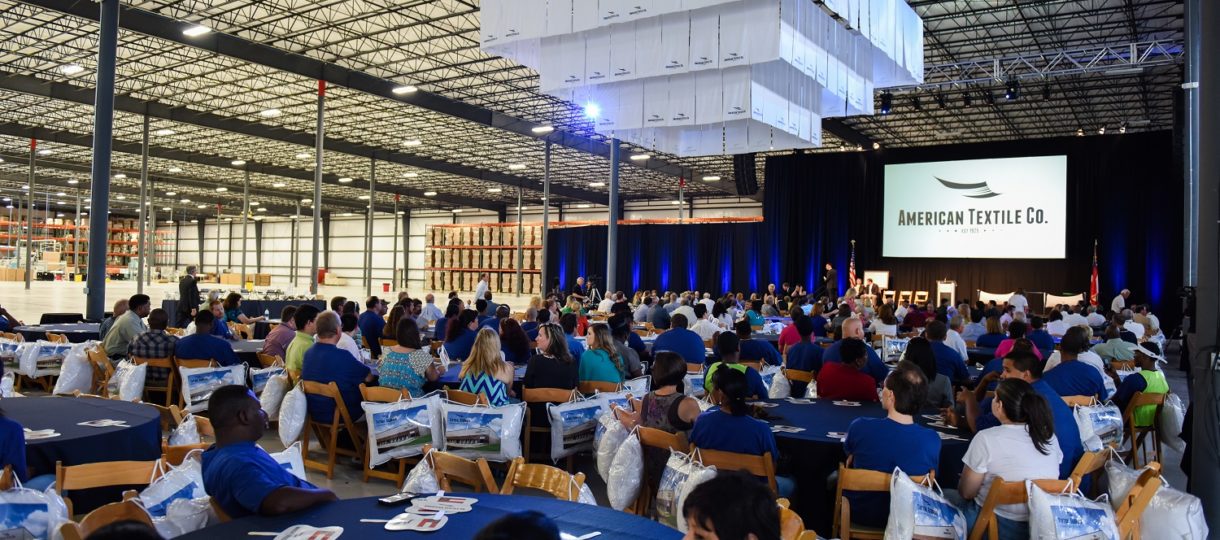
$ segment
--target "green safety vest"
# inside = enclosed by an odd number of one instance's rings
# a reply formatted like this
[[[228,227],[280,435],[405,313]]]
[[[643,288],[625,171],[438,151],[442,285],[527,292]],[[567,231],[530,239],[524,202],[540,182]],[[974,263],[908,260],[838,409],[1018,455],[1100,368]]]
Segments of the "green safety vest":
[[[1146,387],[1143,393],[1150,394],[1164,394],[1169,392],[1169,387],[1164,375],[1160,370],[1143,370],[1138,373],[1146,380]],[[1137,427],[1145,427],[1154,425],[1156,412],[1156,405],[1144,405],[1136,408],[1133,414],[1133,419]]]
[[[704,384],[705,390],[710,394],[713,389],[713,375],[719,368],[726,365],[724,362],[717,362],[713,364],[706,370]],[[730,367],[743,373],[746,373],[747,368],[744,364],[736,363],[734,364],[726,364]]]

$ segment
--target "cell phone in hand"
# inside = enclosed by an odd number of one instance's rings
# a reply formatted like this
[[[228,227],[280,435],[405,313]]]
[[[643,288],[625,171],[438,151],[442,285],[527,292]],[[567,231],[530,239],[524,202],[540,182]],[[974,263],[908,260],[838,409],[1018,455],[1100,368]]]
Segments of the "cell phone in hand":
[[[400,505],[408,502],[415,496],[406,492],[401,492],[396,494],[378,499],[380,504],[388,506]]]

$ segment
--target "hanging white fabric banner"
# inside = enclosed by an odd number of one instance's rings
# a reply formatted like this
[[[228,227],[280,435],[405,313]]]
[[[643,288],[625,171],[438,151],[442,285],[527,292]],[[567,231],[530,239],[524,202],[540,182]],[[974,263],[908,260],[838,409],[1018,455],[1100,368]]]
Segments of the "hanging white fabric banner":
[[[748,126],[748,137],[747,152],[753,152],[768,151],[772,146],[772,128],[768,124],[751,121]]]
[[[547,0],[545,36],[555,36],[572,33],[573,29],[572,13],[573,9],[573,0]]]
[[[695,124],[706,125],[723,121],[723,100],[722,71],[716,70],[695,72]]]
[[[595,122],[596,130],[601,133],[608,133],[618,128],[617,120],[621,111],[618,104],[619,92],[619,85],[613,84],[602,84],[594,87],[591,96],[591,102],[599,105],[600,113]]]
[[[740,120],[724,123],[724,138],[725,142],[724,153],[730,155],[746,153],[749,147],[748,142],[748,130],[749,120]]]
[[[610,42],[611,36],[608,28],[599,28],[585,33],[585,84],[593,85],[607,83],[610,79]]]
[[[691,71],[719,68],[718,44],[720,28],[719,11],[712,9],[690,12],[690,59],[688,64]]]
[[[519,14],[517,18],[517,27],[520,33],[519,39],[524,40],[536,40],[542,37],[546,31],[546,20],[544,15],[547,11],[547,0],[525,0],[522,6],[518,7],[514,5],[514,10],[519,10]]]
[[[669,78],[656,78],[643,81],[643,122],[646,127],[654,128],[668,126],[669,94]]]
[[[706,125],[702,130],[700,139],[701,141],[699,151],[697,155],[722,155],[724,151],[724,131],[721,124]]]
[[[739,67],[722,71],[723,120],[727,122],[732,121],[740,121],[750,117],[751,111],[751,69],[747,67]]]
[[[694,124],[694,102],[692,98],[695,94],[695,78],[693,74],[672,75],[669,80],[669,100],[668,117],[670,126],[687,126]]]
[[[869,0],[869,5],[870,20],[873,30],[871,37],[871,41],[887,58],[898,58],[895,54],[894,40],[896,21],[896,11],[895,0]]]
[[[746,42],[745,62],[749,64],[768,62],[781,58],[781,52],[783,27],[780,0],[753,0],[749,2],[736,4],[742,6],[741,14],[746,22],[747,35]],[[726,56],[722,50],[722,67],[727,67],[724,60]],[[791,43],[790,27],[788,43]]]
[[[591,30],[600,27],[599,10],[599,5],[598,0],[573,0],[573,32],[582,32]]]
[[[903,2],[899,7],[903,17],[903,36],[905,56],[904,64],[913,81],[922,84],[924,80],[923,27],[922,21],[915,11]]]
[[[541,65],[539,69],[539,84],[541,92],[548,93],[564,86],[564,70],[565,55],[560,45],[561,37],[549,37],[541,39]],[[581,59],[583,64],[583,51],[581,51]]]
[[[665,75],[662,56],[658,54],[662,49],[661,17],[655,17],[641,20],[635,23],[635,41],[634,45],[636,78],[649,78]]]
[[[627,130],[639,129],[644,126],[643,121],[644,93],[642,80],[616,82],[617,92],[618,113],[616,118],[617,130]]]
[[[622,0],[594,0],[594,3],[598,4],[598,12],[599,24],[604,27],[613,24],[623,22],[625,15],[625,4],[627,3]]]
[[[615,81],[629,80],[636,77],[636,40],[635,23],[629,22],[614,25],[609,29],[611,33],[610,46],[611,63],[610,67],[611,79]]]
[[[503,6],[504,0],[488,0],[483,2],[480,11],[480,32],[481,46],[485,48],[498,45],[503,34],[504,28],[504,23],[501,16],[503,11]]]
[[[822,0],[827,9],[840,16],[840,17],[847,18],[848,14],[848,4],[847,0]]]
[[[689,14],[685,12],[667,15],[661,17],[661,48],[656,52],[660,54],[659,62],[665,74],[670,75],[689,71],[691,28],[691,20]]]
[[[736,2],[720,6],[719,11],[719,60],[721,68],[726,68],[750,64],[749,51],[751,39],[760,39],[761,35],[755,35],[750,31],[753,24],[761,24],[765,21],[751,22],[752,9],[744,3]],[[772,0],[754,0],[758,3],[765,4]],[[697,38],[692,34],[692,42]]]
[[[575,34],[561,36],[559,43],[561,58],[561,86],[567,88],[574,88],[586,85],[586,45],[587,41],[583,36]]]
[[[677,151],[678,155],[683,156],[689,156],[698,155],[700,151],[702,142],[702,129],[697,126],[686,127],[678,128],[679,136],[679,145]]]
[[[797,0],[782,0],[780,7],[780,30],[778,46],[779,58],[802,69],[803,69],[803,61],[798,65],[795,60],[795,48],[797,29],[799,25],[797,18]],[[765,57],[760,50],[757,54],[752,50],[752,57],[761,58]]]

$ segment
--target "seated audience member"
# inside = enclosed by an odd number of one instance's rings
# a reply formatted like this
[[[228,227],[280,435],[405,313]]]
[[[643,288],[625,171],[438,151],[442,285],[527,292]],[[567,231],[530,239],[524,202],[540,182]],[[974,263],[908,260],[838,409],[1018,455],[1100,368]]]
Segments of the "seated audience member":
[[[224,312],[225,322],[230,322],[249,325],[267,320],[264,316],[250,317],[244,314],[240,308],[242,301],[242,297],[239,293],[231,292],[226,297],[222,304]]]
[[[1055,349],[1055,344],[1054,337],[1044,329],[1044,320],[1040,317],[1035,316],[1030,318],[1030,329],[1027,335],[1027,339],[1029,339],[1042,354],[1044,358],[1049,356],[1051,352]]]
[[[895,309],[895,318],[899,321],[901,325],[905,318],[907,314],[909,314],[912,308],[911,307],[909,301],[904,300],[900,301]]]
[[[661,330],[665,330],[670,327],[671,321],[670,311],[662,303],[659,299],[654,302],[649,314],[646,322],[651,323],[655,329]]]
[[[950,378],[950,381],[956,384],[965,384],[971,380],[963,359],[956,350],[945,344],[948,330],[946,324],[938,320],[933,320],[927,324],[924,335],[930,343],[936,359],[937,372]]]
[[[909,341],[903,356],[903,360],[908,361],[921,369],[924,375],[926,384],[926,406],[933,407],[938,409],[952,406],[954,397],[953,392],[953,386],[948,376],[937,371],[937,362],[932,343],[924,337],[916,337]]]
[[[1062,318],[1070,327],[1075,326],[1090,326],[1089,323],[1088,318],[1081,314],[1085,310],[1080,306],[1073,309],[1069,309],[1062,314]]]
[[[721,331],[720,327],[709,318],[709,312],[706,305],[700,303],[693,306],[693,311],[695,318],[689,329],[698,335],[702,340],[707,341],[711,340],[715,334]]]
[[[694,302],[685,295],[678,298],[678,307],[673,310],[670,314],[672,321],[672,317],[680,314],[686,317],[689,326],[697,320],[692,305]]]
[[[522,382],[525,388],[545,388],[576,389],[578,385],[578,367],[576,359],[572,356],[562,329],[558,324],[546,323],[540,326],[536,342],[538,351],[530,358]]]
[[[765,317],[776,317],[780,316],[780,310],[776,304],[776,298],[772,295],[768,295],[764,300],[764,304],[760,313]]]
[[[1137,341],[1137,342],[1145,336],[1147,330],[1144,325],[1134,320],[1134,313],[1132,309],[1125,309],[1121,312],[1123,323],[1123,329],[1133,334]]]
[[[1120,329],[1118,325],[1112,324],[1106,328],[1104,336],[1105,340],[1103,343],[1092,347],[1092,351],[1099,355],[1104,361],[1129,361],[1134,359],[1136,345],[1123,340],[1120,336]]]
[[[1116,314],[1115,313],[1114,322],[1119,328],[1119,335],[1122,340],[1132,345],[1139,345],[1139,337],[1136,333],[1132,332],[1128,324],[1131,322],[1129,318],[1124,317],[1122,313]]]
[[[356,361],[364,362],[362,351],[355,335],[359,331],[358,320],[358,316],[351,313],[346,313],[340,316],[340,330],[339,341],[337,345],[339,349],[349,353]]]
[[[1169,387],[1164,375],[1158,368],[1158,360],[1162,359],[1158,346],[1153,343],[1145,343],[1136,347],[1134,358],[1136,365],[1141,371],[1129,375],[1120,382],[1118,374],[1110,368],[1107,372],[1117,386],[1117,390],[1111,400],[1124,412],[1136,392],[1151,393],[1169,393]],[[1156,405],[1144,405],[1139,407],[1134,411],[1133,420],[1137,427],[1144,427],[1151,426],[1156,420]]]
[[[540,512],[532,510],[527,510],[504,515],[484,527],[472,538],[476,540],[561,540],[560,531],[555,522]]]
[[[174,356],[178,359],[197,359],[201,360],[210,359],[215,361],[222,366],[231,366],[241,363],[230,343],[210,333],[212,325],[216,324],[214,316],[211,311],[202,310],[196,315],[194,322],[197,330],[194,334],[178,339],[174,347]]]
[[[631,336],[639,337],[632,332],[632,323],[628,314],[617,314],[610,317],[608,323],[617,352],[622,356],[627,379],[643,376],[643,369],[639,352],[631,346]]]
[[[1046,326],[1047,335],[1059,337],[1063,336],[1070,327],[1067,322],[1063,320],[1062,313],[1057,309],[1055,309],[1050,312]]]
[[[830,322],[831,330],[835,336],[841,338],[843,334],[842,327],[843,323],[850,318],[852,318],[852,309],[848,304],[844,303],[839,306]]]
[[[212,335],[219,337],[223,339],[233,341],[239,339],[230,329],[224,315],[223,304],[220,300],[214,300],[209,302],[209,310],[213,313],[215,322],[211,331]]]
[[[263,436],[268,424],[268,419],[255,395],[243,385],[230,385],[216,389],[208,400],[208,412],[215,432],[216,443],[202,454],[202,473],[205,489],[215,503],[231,518],[240,518],[252,515],[272,516],[292,513],[323,503],[338,500],[337,496],[329,490],[319,488],[298,478],[278,463],[256,444]]]
[[[1095,396],[1103,402],[1110,396],[1105,384],[1104,366],[1096,356],[1097,364],[1093,365],[1080,358],[1089,348],[1087,329],[1083,327],[1071,327],[1061,340],[1057,363],[1053,366],[1048,362],[1044,369],[1043,380],[1048,384],[1061,396]]]
[[[440,374],[429,351],[422,345],[419,329],[414,318],[404,317],[398,321],[395,331],[396,344],[385,350],[378,368],[380,386],[396,389],[407,390],[412,398],[424,395],[424,387],[426,383],[436,381]]]
[[[618,409],[618,418],[628,430],[638,426],[656,429],[669,433],[688,434],[701,412],[696,400],[684,394],[683,387],[687,372],[685,360],[673,352],[658,353],[652,372],[652,390],[637,401],[633,401],[633,410]],[[645,470],[652,489],[657,489],[670,454],[666,449],[645,446],[644,451]]]
[[[344,306],[346,305],[347,301],[346,297],[340,296],[334,296],[329,302],[329,306],[330,310],[334,312],[337,316],[341,316],[344,311]]]
[[[296,328],[293,319],[297,310],[297,306],[287,305],[281,310],[281,323],[271,330],[265,338],[260,353],[278,357],[282,360],[285,358],[287,348],[295,336]]]
[[[823,370],[826,363],[840,362],[840,350],[844,339],[851,338],[863,341],[864,337],[862,321],[855,318],[851,318],[844,322],[840,339],[823,351]],[[868,357],[868,362],[863,371],[873,377],[876,382],[874,386],[879,386],[888,375],[889,370],[875,351],[870,347],[865,346]]]
[[[769,489],[744,473],[725,471],[717,474],[714,478],[700,484],[690,492],[681,511],[688,527],[687,538],[705,540],[719,539],[766,540],[778,540],[780,536],[779,510]]]
[[[449,321],[445,336],[445,342],[443,346],[449,359],[455,361],[465,360],[471,353],[478,330],[478,313],[474,310],[467,309],[460,312],[457,318]]]
[[[174,354],[177,342],[179,338],[166,332],[169,318],[169,314],[163,310],[158,308],[151,311],[148,318],[149,330],[137,336],[128,349],[128,357],[153,358],[166,358]],[[146,376],[146,385],[157,386],[163,386],[168,377],[168,368],[147,367]]]
[[[1007,337],[1003,332],[1002,327],[999,321],[998,317],[988,317],[985,322],[985,326],[986,332],[976,339],[976,346],[980,348],[997,348],[1003,340]]]
[[[360,314],[357,322],[361,334],[369,349],[373,359],[381,359],[382,351],[380,341],[385,331],[386,321],[384,317],[386,313],[386,305],[377,296],[372,296],[366,300],[366,311]]]
[[[924,307],[916,303],[908,311],[903,321],[903,326],[912,329],[921,328],[925,326],[928,319],[934,315],[925,310]]]
[[[671,328],[656,337],[653,346],[653,352],[659,352],[668,351],[677,353],[683,357],[687,363],[706,363],[706,350],[703,340],[695,333],[687,329],[687,318],[682,315],[674,315],[671,321]]]
[[[633,311],[633,321],[638,323],[649,322],[649,315],[653,305],[654,298],[650,295],[644,295],[639,306]]]
[[[623,382],[627,374],[623,359],[617,348],[608,325],[603,323],[591,325],[587,337],[588,347],[582,355],[579,362],[578,371],[580,381],[593,381],[619,384]]]
[[[741,357],[746,360],[753,361],[759,361],[766,365],[780,365],[782,362],[782,358],[776,348],[768,342],[763,340],[751,339],[752,327],[743,321],[739,321],[736,326],[735,330],[740,342]]]
[[[463,364],[460,373],[460,391],[484,395],[490,406],[497,407],[508,405],[513,394],[512,386],[515,378],[513,365],[501,359],[499,338],[493,329],[485,328],[478,331],[469,355]]]
[[[1094,328],[1102,327],[1106,325],[1106,320],[1105,316],[1098,312],[1097,306],[1088,306],[1088,314],[1086,317],[1086,321],[1088,325]]]
[[[968,310],[962,312],[963,320],[969,321],[960,333],[964,341],[977,341],[979,337],[987,333],[986,327],[983,323],[982,311],[969,308],[965,308]]]
[[[480,327],[487,327],[499,332],[501,323],[505,320],[510,318],[511,310],[509,306],[502,304],[500,304],[493,313],[493,317],[485,320],[480,323]]]
[[[765,323],[765,318],[761,315],[763,303],[762,300],[755,299],[750,302],[750,309],[745,312],[745,319],[751,327],[758,326],[763,326]]]
[[[530,341],[534,341],[536,339],[538,332],[538,327],[542,321],[539,321],[539,309],[531,307],[526,309],[525,316],[525,321],[520,325]]]
[[[752,367],[740,363],[740,341],[737,335],[725,332],[718,336],[716,345],[717,361],[708,366],[704,374],[704,388],[709,393],[713,391],[715,374],[722,369],[733,369],[746,375],[750,399],[764,399],[768,397],[768,390],[761,377],[760,373]]]
[[[828,336],[830,321],[824,315],[825,306],[820,303],[816,303],[811,310],[810,319],[814,326],[814,336],[820,338]]]
[[[460,299],[453,298],[448,302],[445,312],[434,322],[433,331],[434,340],[443,340],[447,334],[448,327],[451,320],[456,320],[464,309],[464,305]]]
[[[104,340],[109,331],[113,326],[116,320],[123,316],[128,310],[128,299],[122,299],[115,302],[111,316],[106,318],[100,323],[99,330],[99,338],[104,344]]]
[[[577,315],[570,313],[562,315],[559,319],[559,324],[563,330],[565,335],[565,339],[568,345],[570,352],[574,358],[578,359],[582,357],[585,350],[585,346],[581,340],[577,339],[575,334],[578,322]]]
[[[817,380],[819,397],[825,399],[859,401],[877,401],[876,380],[863,371],[868,359],[866,351],[870,348],[857,338],[846,338],[841,341],[840,361],[824,363],[822,370],[818,372]]]
[[[803,316],[800,320],[796,320],[793,326],[797,328],[800,340],[787,349],[785,363],[786,368],[810,372],[815,374],[822,369],[824,349],[813,341],[813,335],[814,329],[812,319]],[[804,396],[807,384],[799,381],[791,381],[791,395],[796,396]]]
[[[482,325],[486,320],[494,318],[494,312],[488,313],[487,310],[488,305],[487,301],[479,297],[475,302],[474,310],[476,311],[478,324]]]
[[[336,383],[351,420],[356,421],[363,417],[362,395],[358,386],[362,383],[373,387],[378,379],[365,364],[338,347],[341,332],[339,317],[328,311],[318,315],[316,321],[317,342],[304,354],[301,379],[326,385],[331,382]],[[332,421],[335,410],[335,403],[332,398],[307,394],[306,399],[310,415],[315,421],[328,423]]]
[[[490,290],[483,294],[483,300],[487,303],[484,309],[480,311],[480,315],[489,316],[494,317],[501,304],[499,304],[493,301],[493,296]]]
[[[138,335],[149,329],[142,319],[148,316],[151,310],[150,298],[146,295],[136,294],[128,299],[128,311],[116,319],[103,339],[102,344],[107,355],[113,359],[125,357],[129,347]]]
[[[769,452],[773,460],[778,462],[779,453],[774,436],[768,424],[751,416],[752,407],[746,402],[750,397],[749,383],[745,374],[736,369],[720,369],[714,377],[711,401],[718,405],[701,414],[696,420],[689,439],[691,444],[699,448],[761,456]],[[777,476],[779,496],[787,496],[795,486],[790,479]],[[732,334],[724,334],[732,338],[736,337]]]
[[[958,352],[959,357],[964,361],[969,361],[968,349],[964,340],[961,335],[961,331],[964,330],[963,324],[964,318],[959,314],[948,319],[948,329],[946,335],[945,344],[954,350]]]
[[[897,337],[898,321],[894,314],[894,308],[889,304],[884,304],[881,307],[877,318],[873,320],[871,325],[874,335],[893,337]]]
[[[22,483],[28,482],[30,475],[27,467],[25,435],[23,425],[5,416],[2,409],[0,409],[0,469],[9,465],[15,478]],[[53,475],[50,482],[54,481]],[[682,369],[685,373],[685,365]]]
[[[1042,379],[1042,364],[1032,353],[1025,351],[1012,351],[1003,360],[1003,371],[1000,376],[1001,382],[1010,379],[1018,379],[1030,384],[1035,392],[1041,395],[1049,406],[1053,422],[1045,424],[1052,426],[1064,459],[1059,463],[1059,478],[1068,478],[1083,452],[1083,447],[1073,412],[1058,393]],[[964,424],[977,433],[1002,424],[996,415],[992,397],[979,402],[976,393],[968,390],[964,390],[958,393],[957,399],[965,405],[966,418]],[[955,416],[951,414],[946,417],[953,423]],[[964,422],[957,422],[960,427]]]
[[[999,320],[1001,327],[1007,329],[1013,321],[1017,320],[1018,314],[1016,314],[1013,306],[1006,304],[1000,315]],[[1023,317],[1025,312],[1021,312],[1019,316]]]
[[[941,442],[936,431],[915,423],[914,419],[927,401],[927,388],[925,374],[920,368],[909,362],[900,362],[893,373],[886,379],[881,396],[881,403],[887,414],[884,418],[858,418],[852,421],[843,442],[845,454],[852,460],[851,468],[877,471],[891,474],[897,467],[910,476],[921,476],[936,472],[939,463]],[[885,528],[890,502],[888,493],[844,492],[850,503],[852,522],[866,526]]]
[[[996,347],[995,358],[1003,358],[1012,348],[1016,340],[1023,339],[1028,328],[1024,322],[1020,321],[1014,321],[1008,325],[1008,338],[1005,339]],[[1036,346],[1033,350],[1034,355],[1040,360],[1044,360],[1042,353]]]
[[[517,321],[511,318],[503,318],[498,330],[501,342],[501,349],[505,360],[515,365],[526,365],[531,354],[530,339]],[[495,330],[497,328],[489,327]]]
[[[287,347],[284,359],[286,371],[296,380],[302,369],[305,354],[314,343],[314,336],[316,332],[316,318],[321,310],[312,305],[306,304],[299,306],[294,316],[294,323],[296,331],[293,339]]]
[[[1037,479],[1054,479],[1060,477],[1061,463],[1065,458],[1053,427],[1059,421],[1052,415],[1047,398],[1039,393],[1027,382],[1018,378],[1009,378],[1000,382],[996,390],[995,404],[991,408],[999,425],[979,432],[973,438],[962,461],[964,465],[957,490],[964,501],[962,509],[966,516],[968,529],[973,527],[992,483],[997,479],[1012,482]],[[1029,512],[1026,504],[999,505],[995,511],[1000,538],[1029,538]]]

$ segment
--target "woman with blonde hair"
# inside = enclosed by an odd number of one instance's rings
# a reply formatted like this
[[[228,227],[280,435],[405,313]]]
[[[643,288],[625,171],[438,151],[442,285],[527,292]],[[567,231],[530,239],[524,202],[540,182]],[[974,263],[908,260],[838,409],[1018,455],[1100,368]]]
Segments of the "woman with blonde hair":
[[[509,404],[514,380],[514,369],[512,365],[504,361],[501,355],[501,347],[499,338],[495,331],[490,328],[484,327],[478,331],[470,353],[463,364],[460,374],[460,390],[474,394],[481,394],[485,396],[490,406],[497,407]]]
[[[587,348],[581,356],[578,369],[578,380],[583,381],[594,381],[621,384],[625,376],[624,362],[614,343],[609,326],[603,323],[590,325],[588,332]]]
[[[528,304],[528,308],[532,308],[536,310],[541,310],[543,305],[543,299],[539,296],[532,296]]]

